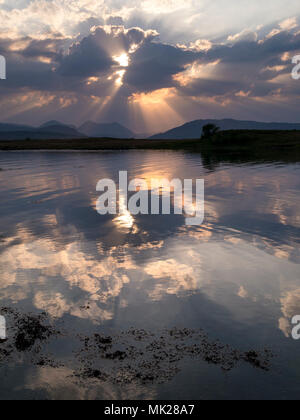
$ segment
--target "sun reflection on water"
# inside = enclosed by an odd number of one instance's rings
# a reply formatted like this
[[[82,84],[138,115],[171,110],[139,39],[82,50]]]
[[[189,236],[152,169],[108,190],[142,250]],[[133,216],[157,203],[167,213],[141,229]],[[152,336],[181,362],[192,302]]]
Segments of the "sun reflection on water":
[[[114,217],[113,221],[118,228],[123,229],[133,229],[132,233],[136,232],[138,228],[134,228],[134,222],[135,222],[134,218],[127,208],[127,204],[126,199],[122,193],[120,191],[119,198],[119,214],[115,219]]]

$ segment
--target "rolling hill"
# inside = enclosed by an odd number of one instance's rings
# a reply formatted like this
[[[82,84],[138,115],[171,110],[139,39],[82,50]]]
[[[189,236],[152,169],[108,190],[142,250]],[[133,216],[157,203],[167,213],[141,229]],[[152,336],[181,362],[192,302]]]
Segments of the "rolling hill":
[[[38,139],[42,140],[47,139],[60,139],[83,138],[87,136],[77,131],[76,128],[60,123],[56,121],[50,121],[39,127],[35,127],[23,125],[13,124],[6,124],[4,123],[0,124],[0,140],[15,140],[34,139]]]
[[[231,119],[215,120],[217,119],[209,119],[205,120],[198,120],[190,122],[178,127],[172,129],[166,132],[155,135],[150,137],[150,139],[195,139],[200,137],[202,133],[202,128],[207,124],[214,124],[218,126],[222,130],[300,130],[300,124],[295,123],[271,123],[251,121],[243,121]]]

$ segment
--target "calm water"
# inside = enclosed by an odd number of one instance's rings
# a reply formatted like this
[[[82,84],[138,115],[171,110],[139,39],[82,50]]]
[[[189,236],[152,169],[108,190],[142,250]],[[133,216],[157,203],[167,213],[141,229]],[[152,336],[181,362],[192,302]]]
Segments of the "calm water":
[[[204,167],[200,155],[179,152],[130,151],[126,152],[86,153],[0,152],[0,285],[0,308],[8,307],[23,314],[45,312],[50,323],[64,333],[41,342],[41,348],[26,352],[15,352],[8,358],[0,359],[0,398],[73,398],[172,399],[255,398],[298,399],[300,394],[300,342],[290,339],[290,318],[300,313],[300,164],[220,164],[214,168]],[[144,341],[135,340],[149,352],[151,340],[158,339],[173,327],[203,330],[212,342],[216,340],[241,351],[271,349],[272,355],[270,369],[266,371],[240,361],[229,372],[203,358],[182,357],[158,366],[159,373],[149,380],[132,379],[126,369],[137,363],[138,356],[128,360],[100,361],[101,367],[112,375],[97,380],[80,376],[88,359],[96,363],[96,357],[87,351],[78,356],[82,343],[79,336],[91,336],[95,333],[121,338],[123,348],[130,344],[129,328],[144,329],[154,337]],[[186,227],[183,216],[128,216],[121,218],[98,215],[95,208],[97,181],[102,178],[117,179],[119,170],[128,170],[130,178],[204,178],[206,185],[206,211],[204,226]],[[53,361],[42,366],[36,363],[38,351]],[[8,316],[8,336],[13,330],[15,321]],[[112,379],[120,374],[120,382]]]

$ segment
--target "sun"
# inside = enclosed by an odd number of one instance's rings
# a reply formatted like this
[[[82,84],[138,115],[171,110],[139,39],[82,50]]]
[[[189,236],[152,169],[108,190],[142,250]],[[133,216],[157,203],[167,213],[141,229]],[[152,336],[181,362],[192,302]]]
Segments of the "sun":
[[[118,86],[122,86],[123,84],[123,79],[126,72],[125,70],[120,70],[115,73],[116,77],[117,76],[115,80],[115,84]]]
[[[115,79],[115,85],[120,88],[123,84],[123,79],[126,72],[126,69],[129,65],[129,55],[125,52],[120,55],[117,55],[112,57],[115,62],[118,63],[119,67],[114,73]],[[120,68],[121,66],[121,70]]]
[[[114,56],[113,59],[122,67],[128,67],[129,65],[129,55],[126,53],[124,53],[118,56]]]

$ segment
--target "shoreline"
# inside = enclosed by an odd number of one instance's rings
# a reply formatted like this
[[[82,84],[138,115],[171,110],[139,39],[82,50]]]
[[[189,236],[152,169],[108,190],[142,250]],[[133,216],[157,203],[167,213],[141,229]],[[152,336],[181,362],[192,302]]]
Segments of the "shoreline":
[[[100,138],[94,139],[82,139],[42,140],[0,140],[0,150],[4,151],[15,150],[49,150],[63,150],[67,151],[71,150],[78,151],[110,151],[121,150],[162,149],[171,149],[191,147],[196,147],[200,141],[199,139],[191,140],[156,140],[122,139]]]
[[[264,153],[276,153],[280,152],[280,154],[295,153],[300,158],[300,131],[271,131],[237,130],[231,130],[229,131],[222,131],[208,139],[182,139],[170,140],[162,139],[158,140],[147,139],[143,140],[139,139],[88,138],[81,139],[43,140],[0,140],[0,151],[93,151],[142,150],[183,150],[213,152]]]

